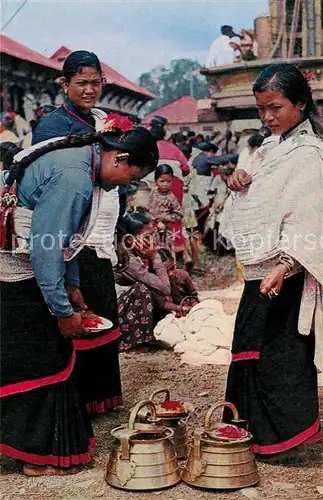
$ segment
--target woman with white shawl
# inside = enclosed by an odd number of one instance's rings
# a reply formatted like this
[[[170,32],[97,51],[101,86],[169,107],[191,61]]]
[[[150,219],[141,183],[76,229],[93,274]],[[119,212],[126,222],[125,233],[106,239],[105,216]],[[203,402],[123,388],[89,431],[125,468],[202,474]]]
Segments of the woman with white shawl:
[[[229,188],[235,191],[232,216],[233,240],[238,258],[244,267],[245,287],[237,315],[232,350],[232,359],[227,382],[226,399],[236,405],[242,418],[248,420],[250,430],[254,437],[254,452],[272,462],[284,462],[286,458],[306,456],[306,444],[320,440],[320,426],[318,396],[318,377],[322,378],[323,362],[323,316],[322,312],[323,256],[323,145],[320,136],[320,125],[316,123],[315,110],[309,82],[297,68],[286,63],[266,67],[256,79],[253,88],[260,117],[273,132],[253,156],[252,176],[243,170],[236,170],[227,182]]]

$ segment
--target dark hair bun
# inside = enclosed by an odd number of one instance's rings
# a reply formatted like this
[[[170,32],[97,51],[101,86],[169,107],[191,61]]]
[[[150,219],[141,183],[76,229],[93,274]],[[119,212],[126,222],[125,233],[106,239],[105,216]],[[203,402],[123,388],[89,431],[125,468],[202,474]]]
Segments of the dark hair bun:
[[[138,126],[126,132],[121,138],[114,135],[107,134],[102,140],[102,147],[108,149],[115,148],[130,154],[129,162],[132,164],[136,164],[141,167],[145,167],[152,171],[156,168],[159,158],[158,148],[155,140],[150,132],[145,128],[141,126]]]
[[[144,226],[148,224],[150,220],[147,212],[139,211],[141,212],[136,211],[132,212],[127,212],[123,217],[122,224],[123,228],[126,233],[134,236],[140,232],[144,227]]]
[[[92,52],[87,51],[83,50],[78,50],[70,53],[66,58],[63,65],[62,71],[65,78],[70,79],[84,67],[91,67],[101,74],[102,72],[101,64],[97,56]]]

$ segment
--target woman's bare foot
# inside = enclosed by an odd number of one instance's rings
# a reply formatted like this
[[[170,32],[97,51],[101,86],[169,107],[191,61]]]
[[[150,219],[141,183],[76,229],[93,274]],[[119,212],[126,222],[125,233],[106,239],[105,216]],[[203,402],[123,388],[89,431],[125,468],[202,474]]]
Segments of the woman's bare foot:
[[[23,474],[29,477],[37,477],[47,475],[51,476],[56,475],[62,476],[76,474],[82,471],[83,467],[79,465],[79,466],[64,468],[48,466],[40,466],[32,464],[25,464],[23,467]]]

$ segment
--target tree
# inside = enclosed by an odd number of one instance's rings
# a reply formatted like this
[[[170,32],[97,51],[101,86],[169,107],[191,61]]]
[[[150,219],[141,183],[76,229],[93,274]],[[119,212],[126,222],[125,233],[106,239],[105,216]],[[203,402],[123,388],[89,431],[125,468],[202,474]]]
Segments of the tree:
[[[156,96],[154,100],[147,104],[144,109],[145,114],[154,111],[159,108],[178,98],[188,95],[192,95],[197,99],[202,99],[208,97],[208,87],[205,78],[197,72],[201,65],[196,61],[188,59],[180,59],[171,61],[168,67],[162,66],[157,66],[149,72],[142,74],[139,78],[138,82],[140,86],[149,90]]]

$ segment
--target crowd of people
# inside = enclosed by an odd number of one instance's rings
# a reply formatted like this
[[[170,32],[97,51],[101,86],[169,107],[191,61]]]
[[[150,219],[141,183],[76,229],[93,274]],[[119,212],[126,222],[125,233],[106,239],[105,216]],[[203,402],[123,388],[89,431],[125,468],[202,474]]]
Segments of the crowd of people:
[[[257,77],[253,89],[261,119],[266,126],[250,136],[244,149],[230,131],[217,140],[188,132],[167,137],[167,120],[157,115],[148,128],[134,125],[129,118],[94,108],[102,89],[102,70],[96,54],[78,50],[67,57],[63,67],[64,105],[54,110],[40,109],[30,137],[33,145],[24,150],[6,134],[1,146],[1,200],[0,223],[1,271],[1,406],[2,430],[0,451],[23,462],[23,471],[26,476],[76,474],[90,460],[95,442],[90,417],[123,405],[118,352],[154,342],[153,327],[170,312],[182,317],[200,301],[190,274],[200,274],[199,249],[209,233],[221,235],[234,249],[244,274],[245,286],[236,320],[225,399],[234,403],[254,436],[253,448],[258,457],[282,460],[291,452],[299,456],[307,442],[319,440],[318,374],[322,373],[323,316],[321,227],[323,154],[321,129],[316,120],[310,86],[300,71],[289,64],[269,66]],[[314,236],[315,244],[307,245],[307,232]],[[99,328],[100,318],[107,319],[109,324]],[[85,327],[95,319],[97,329]]]

